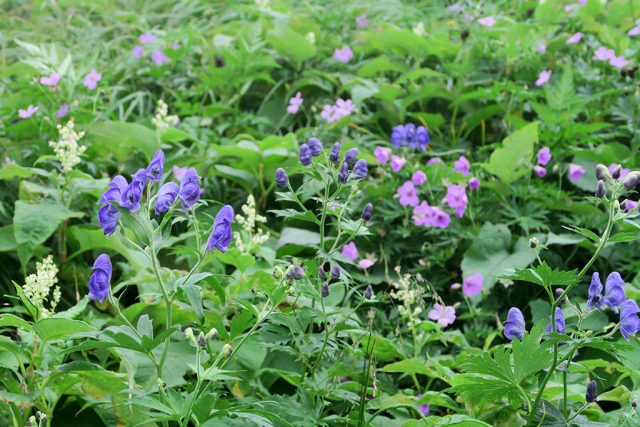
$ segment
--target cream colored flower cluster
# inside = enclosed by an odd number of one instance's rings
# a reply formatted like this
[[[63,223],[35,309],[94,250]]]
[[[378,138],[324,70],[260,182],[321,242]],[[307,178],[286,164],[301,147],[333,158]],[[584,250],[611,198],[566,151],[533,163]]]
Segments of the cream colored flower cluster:
[[[401,271],[400,266],[396,266],[395,270],[398,275],[398,280],[391,283],[395,289],[389,293],[391,297],[402,303],[398,306],[398,310],[401,315],[408,315],[411,321],[422,313],[422,296],[423,288],[416,283],[413,287],[411,283],[418,282],[409,274],[402,274]],[[418,304],[418,305],[412,309],[412,306]]]
[[[237,214],[235,218],[237,223],[242,225],[242,232],[234,232],[234,238],[237,248],[244,253],[249,252],[255,247],[267,241],[270,237],[270,233],[265,231],[256,224],[261,223],[266,223],[267,219],[263,216],[258,214],[256,208],[256,203],[253,195],[250,194],[245,205],[243,205],[241,209],[244,215]]]
[[[157,104],[156,113],[152,121],[157,130],[157,132],[161,134],[171,127],[177,126],[180,121],[178,115],[168,115],[168,106],[163,100],[159,100]]]
[[[57,158],[61,163],[64,175],[65,174],[69,173],[75,165],[81,162],[80,156],[85,152],[86,147],[78,144],[78,141],[84,136],[84,132],[77,133],[74,129],[74,122],[72,118],[65,126],[58,125],[59,137],[58,141],[49,141],[49,144],[53,149]]]
[[[56,307],[59,302],[61,294],[59,286],[54,286],[58,280],[56,276],[58,272],[58,268],[54,263],[51,254],[41,262],[36,263],[36,273],[30,275],[25,278],[25,284],[23,288],[24,293],[35,306],[39,308],[45,317],[54,313]],[[51,292],[51,297],[49,303],[49,309],[45,308],[44,304]]]

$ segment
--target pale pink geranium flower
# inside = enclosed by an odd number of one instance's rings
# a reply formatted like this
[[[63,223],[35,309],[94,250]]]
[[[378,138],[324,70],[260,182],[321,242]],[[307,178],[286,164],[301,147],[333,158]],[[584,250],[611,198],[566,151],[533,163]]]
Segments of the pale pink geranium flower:
[[[542,71],[541,71],[535,83],[536,86],[539,87],[548,83],[550,79],[552,74],[552,70],[544,70]]]
[[[439,157],[434,157],[427,161],[427,166],[430,166],[436,164],[444,164],[443,160]]]
[[[290,98],[288,107],[287,108],[287,112],[291,114],[296,114],[299,110],[299,109],[303,102],[303,98],[302,97],[301,92],[298,91],[295,96]]]
[[[437,228],[443,228],[441,229],[447,228],[450,223],[451,218],[446,212],[441,209],[437,207],[432,207],[432,218],[431,225]]]
[[[613,49],[609,49],[605,47],[601,46],[595,51],[594,55],[594,59],[598,61],[608,61],[615,57],[615,53]]]
[[[398,173],[404,166],[406,162],[406,160],[405,159],[395,155],[393,155],[391,159],[391,167],[394,173]]]
[[[376,158],[378,164],[383,165],[387,164],[390,158],[391,153],[391,149],[383,147],[377,146],[374,151],[374,155]]]
[[[568,175],[569,179],[574,182],[579,181],[583,176],[586,172],[586,171],[582,166],[575,164],[570,164],[569,166]]]
[[[358,264],[362,269],[366,270],[375,264],[374,263],[372,260],[368,259],[363,259],[359,261]]]
[[[341,48],[336,48],[334,51],[334,59],[345,64],[349,62],[353,56],[353,52],[350,47],[349,45],[345,45]]]
[[[87,89],[92,90],[96,88],[97,87],[97,83],[102,80],[102,75],[95,70],[97,69],[92,69],[91,72],[84,77],[83,84]]]
[[[471,297],[480,294],[482,290],[484,281],[482,273],[478,273],[464,279],[462,284],[464,296]]]
[[[412,175],[412,182],[417,186],[421,185],[425,183],[427,179],[426,175],[423,171],[419,170]]]
[[[157,41],[157,37],[150,33],[143,33],[145,34],[141,34],[139,37],[140,42],[144,44],[149,44],[154,43]]]
[[[544,54],[546,51],[546,44],[544,43],[540,43],[537,48],[538,53]]]
[[[400,204],[403,206],[411,206],[415,207],[419,204],[419,200],[418,196],[417,191],[414,185],[411,181],[407,181],[397,189],[397,192],[400,197]]]
[[[454,168],[457,172],[462,174],[462,175],[466,176],[469,174],[470,170],[470,163],[466,157],[462,156],[460,156],[454,163]]]
[[[617,56],[612,57],[609,61],[610,65],[614,66],[614,67],[619,69],[624,68],[627,64],[628,66],[628,62],[623,55],[615,57]]]
[[[426,201],[422,201],[421,203],[414,207],[413,214],[413,221],[416,226],[423,226],[428,227],[432,225],[432,217],[433,209],[428,205]]]
[[[537,163],[540,165],[544,166],[548,164],[552,157],[551,152],[549,147],[545,146],[540,149],[537,154]]]
[[[451,12],[458,11],[462,10],[462,8],[460,4],[459,3],[455,3],[447,7],[447,11]]]
[[[154,50],[152,53],[151,57],[153,61],[156,65],[161,65],[166,63],[170,60],[169,59],[162,51],[158,50]]]
[[[640,35],[640,25],[630,29],[627,33],[627,35],[632,36],[636,36]]]
[[[342,98],[338,98],[336,101],[335,106],[336,111],[341,115],[341,117],[347,116],[354,112],[356,107],[355,106],[355,105],[351,99],[343,100]]]
[[[40,83],[46,86],[50,86],[51,87],[56,86],[59,82],[62,76],[60,73],[55,72],[51,74],[49,75],[51,76],[44,76],[40,78]]]
[[[496,21],[494,17],[488,16],[490,17],[484,17],[477,20],[478,24],[479,24],[486,27],[491,27],[495,25]]]
[[[32,117],[37,111],[38,111],[39,107],[34,107],[33,105],[29,105],[26,109],[19,109],[18,114],[19,112],[19,118],[24,119]]]
[[[59,119],[63,118],[68,114],[69,110],[69,106],[66,102],[59,107],[59,108],[56,114],[56,117]]]
[[[144,54],[144,49],[142,45],[135,45],[132,51],[132,56],[137,59],[141,58]]]
[[[358,27],[363,28],[369,25],[369,21],[366,15],[361,15],[356,18],[356,23]]]
[[[341,254],[345,257],[353,261],[357,260],[359,257],[359,253],[357,248],[354,242],[353,241],[344,245]]]
[[[443,306],[436,303],[433,308],[428,314],[429,319],[436,321],[443,327],[445,327],[453,323],[456,319],[455,308],[451,306]]]
[[[542,178],[546,176],[547,172],[546,168],[545,168],[542,166],[537,165],[533,167],[534,171],[538,177]]]
[[[578,32],[569,37],[569,38],[566,42],[567,45],[570,45],[575,44],[581,41],[584,36],[584,34],[580,32]]]

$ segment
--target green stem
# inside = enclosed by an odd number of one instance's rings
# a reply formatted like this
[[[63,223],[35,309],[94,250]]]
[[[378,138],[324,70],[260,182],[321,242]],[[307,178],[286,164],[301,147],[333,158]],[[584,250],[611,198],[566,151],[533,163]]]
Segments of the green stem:
[[[160,268],[156,253],[152,242],[150,248],[152,265],[155,276],[162,293],[166,306],[165,328],[169,329],[172,325],[172,302],[168,294],[163,280],[160,273]],[[170,334],[165,340],[160,361],[159,378],[161,379],[162,375],[162,371],[168,352],[169,345],[171,338]]]

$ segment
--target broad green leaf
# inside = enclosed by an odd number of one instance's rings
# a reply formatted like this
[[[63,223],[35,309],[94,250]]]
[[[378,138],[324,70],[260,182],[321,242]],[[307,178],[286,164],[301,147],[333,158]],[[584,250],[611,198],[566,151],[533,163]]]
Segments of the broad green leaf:
[[[133,153],[139,150],[144,153],[146,157],[150,159],[155,151],[159,148],[159,142],[155,131],[139,124],[114,121],[108,121],[91,124],[87,129],[86,140],[91,141],[90,148],[86,151],[89,155],[91,154],[106,158],[113,156],[120,162],[130,159]]]
[[[556,269],[552,269],[545,261],[543,263],[535,267],[524,269],[516,269],[515,273],[506,277],[510,279],[529,282],[548,287],[551,286],[568,286],[579,282],[580,280],[577,274],[577,270],[567,271]]]
[[[302,34],[298,33],[285,25],[281,24],[276,26],[275,28],[268,32],[266,39],[281,55],[288,57],[297,62],[302,62],[311,58],[316,55],[316,50],[315,45],[311,44]]]
[[[55,318],[51,317],[42,319],[35,323],[33,327],[34,332],[38,335],[41,340],[45,341],[54,339],[59,340],[65,340],[71,335],[86,332],[96,331],[94,327],[86,323],[81,321],[63,318]]]
[[[491,155],[488,163],[483,164],[484,169],[488,172],[496,176],[506,183],[510,183],[527,174],[531,173],[532,161],[534,145],[538,143],[538,136],[539,122],[532,122],[508,136],[503,142],[502,146],[496,148]]]

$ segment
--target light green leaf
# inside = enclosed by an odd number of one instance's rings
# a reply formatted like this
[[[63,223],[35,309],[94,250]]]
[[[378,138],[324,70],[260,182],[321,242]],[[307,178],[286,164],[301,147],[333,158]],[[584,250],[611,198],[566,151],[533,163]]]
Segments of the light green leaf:
[[[510,183],[523,176],[531,172],[531,160],[533,156],[533,152],[534,144],[538,143],[538,136],[539,122],[533,122],[516,131],[507,137],[503,142],[502,146],[495,149],[491,155],[488,163],[482,164],[485,170],[495,175],[506,183]]]

